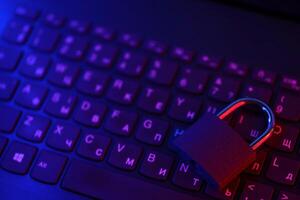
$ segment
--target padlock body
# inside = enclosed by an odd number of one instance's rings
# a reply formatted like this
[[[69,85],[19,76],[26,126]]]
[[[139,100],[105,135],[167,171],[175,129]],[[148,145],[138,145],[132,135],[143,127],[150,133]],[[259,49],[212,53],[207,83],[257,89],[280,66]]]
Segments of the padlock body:
[[[256,153],[251,149],[246,141],[224,121],[209,113],[205,114],[189,128],[186,131],[182,136],[177,137],[174,141],[174,145],[192,160],[196,162],[201,172],[210,184],[218,187],[219,188],[223,188],[232,181],[245,169],[252,163],[253,163],[256,157]]]

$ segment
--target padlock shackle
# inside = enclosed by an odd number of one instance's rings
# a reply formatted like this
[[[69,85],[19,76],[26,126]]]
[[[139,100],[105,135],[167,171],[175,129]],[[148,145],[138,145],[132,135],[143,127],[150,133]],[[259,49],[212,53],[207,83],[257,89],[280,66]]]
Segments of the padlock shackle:
[[[275,118],[273,113],[271,109],[267,104],[260,100],[253,98],[242,98],[233,102],[219,112],[217,116],[222,120],[224,119],[233,112],[242,106],[249,104],[255,104],[261,107],[262,111],[266,114],[268,124],[266,130],[257,138],[252,142],[248,145],[254,150],[255,150],[265,143],[271,135],[272,134],[275,123]]]

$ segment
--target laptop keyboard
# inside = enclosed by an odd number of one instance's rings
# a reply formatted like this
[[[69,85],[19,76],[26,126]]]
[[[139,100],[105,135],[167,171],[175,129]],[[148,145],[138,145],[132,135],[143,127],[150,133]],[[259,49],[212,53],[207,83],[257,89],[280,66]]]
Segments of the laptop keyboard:
[[[9,172],[29,177],[44,184],[55,184],[61,189],[82,194],[93,198],[118,199],[115,193],[124,194],[132,189],[132,198],[143,199],[153,191],[160,194],[155,198],[182,199],[265,199],[300,199],[300,182],[299,178],[300,162],[299,124],[300,118],[300,79],[287,75],[280,75],[262,68],[253,68],[221,58],[198,53],[178,46],[171,46],[155,40],[145,40],[137,35],[119,32],[80,20],[70,19],[51,13],[44,13],[24,7],[17,7],[15,14],[4,29],[0,49],[0,112],[2,116],[0,122],[0,149],[1,167]],[[258,153],[257,160],[236,180],[221,191],[210,188],[195,168],[194,164],[178,154],[171,144],[172,139],[183,134],[185,130],[205,112],[216,113],[229,102],[246,96],[258,98],[270,104],[276,116],[276,125],[273,136]],[[232,116],[231,125],[248,140],[255,139],[263,128],[262,119],[250,111]],[[100,185],[101,190],[94,185]]]

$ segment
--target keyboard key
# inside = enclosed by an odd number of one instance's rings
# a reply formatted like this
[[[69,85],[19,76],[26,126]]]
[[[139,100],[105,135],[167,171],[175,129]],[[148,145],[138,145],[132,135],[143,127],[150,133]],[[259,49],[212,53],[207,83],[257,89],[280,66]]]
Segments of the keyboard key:
[[[220,58],[215,57],[206,55],[199,55],[197,58],[197,64],[202,67],[204,67],[210,69],[218,69],[221,65],[222,59]]]
[[[106,106],[102,103],[98,101],[90,100],[84,99],[86,100],[81,100],[81,101],[78,105],[76,112],[75,110],[74,118],[76,121],[84,125],[94,127],[99,127],[104,117],[104,115],[106,111]]]
[[[73,19],[68,22],[67,26],[71,31],[82,34],[86,33],[89,29],[90,27],[90,23],[83,21]]]
[[[145,157],[140,169],[140,173],[148,177],[160,180],[166,180],[171,169],[173,162],[173,158],[167,155],[162,154],[157,152],[151,151],[150,151],[146,153]]]
[[[88,54],[86,59],[88,63],[99,68],[110,68],[115,60],[116,57],[118,52],[118,49],[110,45],[104,44],[97,42],[98,43],[93,43]]]
[[[193,51],[185,49],[181,47],[174,47],[171,51],[171,56],[176,59],[186,62],[191,62],[193,60],[195,53]]]
[[[278,200],[296,200],[300,199],[300,195],[289,192],[284,191],[280,191],[279,195],[277,199]]]
[[[281,80],[281,86],[284,88],[292,90],[298,92],[300,92],[300,79],[299,79],[289,76],[284,75]]]
[[[244,189],[241,197],[240,200],[257,199],[271,200],[274,190],[272,187],[267,185],[251,181],[247,181],[244,187]]]
[[[104,90],[107,86],[109,81],[109,77],[105,74],[99,71],[93,70],[84,70],[78,82],[77,87],[79,91],[85,94],[91,95],[93,96],[97,96],[97,97],[102,95]]]
[[[138,106],[142,109],[151,113],[163,113],[166,108],[168,102],[169,96],[169,91],[157,88],[146,87],[143,91],[138,103]]]
[[[19,50],[12,48],[8,48],[1,46],[0,47],[0,70],[9,70],[11,71],[15,69],[19,60],[21,56],[21,52]]]
[[[49,13],[45,13],[45,15],[43,17],[43,22],[47,25],[51,27],[60,27],[64,24],[65,20],[65,18],[61,16],[54,13],[48,12]]]
[[[223,189],[221,190],[219,190],[209,186],[209,185],[207,186],[205,192],[209,195],[218,199],[225,200],[230,200],[234,199],[237,192],[237,189],[239,185],[240,181],[238,178],[237,180],[235,180]]]
[[[67,162],[67,157],[48,151],[42,150],[39,155],[35,163],[31,172],[31,177],[35,179],[44,183],[51,184],[53,184],[57,183],[60,177]]]
[[[161,42],[154,40],[147,40],[144,45],[144,48],[151,52],[161,55],[165,54],[167,51],[167,45],[166,45]]]
[[[59,86],[66,87],[71,87],[74,83],[79,73],[79,68],[71,64],[59,61],[58,61],[53,64],[49,73],[48,80],[52,83]]]
[[[247,84],[246,84],[244,88],[241,96],[244,97],[249,97],[256,98],[263,101],[267,103],[270,101],[272,93],[272,90],[269,88],[255,84],[249,83]]]
[[[258,68],[254,70],[252,74],[252,78],[255,80],[265,83],[272,85],[274,84],[276,78],[276,74],[274,72],[266,70],[261,68]]]
[[[149,183],[136,178],[127,176],[104,169],[78,160],[73,160],[64,178],[62,183],[62,187],[67,190],[86,195],[93,198],[102,199],[121,199],[125,197],[128,199],[143,199],[145,200],[166,198],[174,200],[204,200],[204,198],[195,197],[159,186],[158,185]],[[150,195],[144,195],[146,194],[152,194]]]
[[[138,146],[121,142],[116,142],[113,146],[113,147],[111,151],[110,156],[108,160],[109,163],[114,166],[125,170],[133,170],[136,168],[137,162],[138,162],[142,152],[142,149]]]
[[[229,62],[225,64],[225,72],[232,75],[242,76],[242,77],[247,75],[248,71],[248,67],[245,65],[239,64],[235,62]]]
[[[3,34],[3,38],[8,41],[14,43],[18,44],[22,44],[26,42],[31,32],[32,28],[31,24],[30,24],[26,22],[15,19],[14,19],[10,21],[5,28]]]
[[[128,51],[124,52],[123,52],[117,64],[117,69],[120,73],[131,76],[137,76],[141,75],[146,65],[146,61],[147,61],[145,56],[141,54],[137,53],[133,53]]]
[[[262,169],[264,166],[265,161],[267,154],[267,152],[262,150],[258,152],[257,153],[256,159],[246,170],[246,172],[250,174],[257,175],[261,174]]]
[[[298,106],[298,102],[300,102],[300,96],[296,94],[292,94],[287,92],[280,92],[276,98],[274,106],[274,110],[275,114],[279,117],[287,120],[298,121],[300,120],[300,107]]]
[[[67,58],[75,60],[79,60],[82,59],[87,46],[87,43],[85,39],[81,38],[78,36],[71,35],[67,35],[63,37],[62,41],[58,50],[60,55]]]
[[[33,20],[36,20],[38,17],[40,13],[40,12],[34,9],[28,7],[22,6],[18,6],[15,11],[15,13],[17,16]]]
[[[109,146],[111,142],[111,139],[100,132],[94,133],[86,132],[83,137],[81,141],[77,151],[79,155],[92,160],[99,161],[103,160],[107,152]]]
[[[141,42],[141,40],[138,36],[134,34],[124,33],[125,34],[121,34],[119,40],[119,42],[128,46],[136,48],[136,47],[140,46]]]
[[[132,112],[129,112],[124,110],[120,110],[114,109],[110,114],[107,119],[105,125],[105,129],[116,134],[121,135],[129,136],[133,131],[137,120],[137,114]]]
[[[49,28],[43,27],[38,27],[33,33],[32,38],[30,42],[30,46],[38,50],[43,51],[49,52],[54,50],[57,44],[59,37],[59,33]]]
[[[192,122],[196,119],[199,114],[201,103],[202,102],[198,99],[197,99],[182,95],[176,95],[173,99],[173,103],[170,109],[168,114],[171,118],[184,122]]]
[[[132,104],[137,94],[139,85],[137,84],[139,83],[131,81],[124,79],[114,79],[109,89],[107,94],[107,98],[115,102],[122,104],[129,105],[127,104]]]
[[[196,94],[199,94],[203,92],[205,87],[208,80],[208,73],[205,71],[192,68],[187,68],[183,69],[183,71],[180,77],[178,82],[177,87],[184,91],[189,92]]]
[[[217,100],[225,102],[231,102],[236,98],[239,88],[240,84],[239,81],[235,80],[236,79],[231,79],[227,77],[220,76],[216,76],[213,81],[213,85],[211,87],[209,91],[209,96]]]
[[[26,83],[21,86],[20,86],[18,91],[16,95],[16,103],[22,106],[33,109],[37,109],[40,108],[44,101],[46,97],[48,91],[47,90],[44,86],[30,83]]]
[[[14,129],[22,113],[14,108],[8,106],[2,105],[0,105],[0,113],[5,113],[5,116],[1,115],[0,120],[0,131],[3,132],[12,132]]]
[[[74,125],[61,122],[58,122],[54,124],[51,131],[49,132],[47,140],[47,145],[55,149],[63,151],[72,151],[76,143],[79,136],[80,130],[75,126]]]
[[[46,118],[40,116],[28,114],[24,114],[22,119],[20,125],[17,130],[17,134],[18,136],[30,141],[35,142],[41,142],[46,134],[47,131],[50,125],[50,120],[49,120]]]
[[[10,100],[14,94],[16,90],[19,83],[20,82],[16,79],[11,77],[5,76],[0,76],[0,99],[3,100]]]
[[[73,110],[76,102],[76,96],[73,95],[69,93],[64,93],[57,91],[53,92],[52,92],[48,101],[46,104],[45,111],[46,112],[51,115],[62,118],[68,118]]]
[[[115,31],[112,30],[108,28],[105,28],[97,25],[93,27],[92,33],[93,35],[104,40],[110,40],[114,39],[115,35]]]
[[[281,156],[273,155],[271,162],[267,171],[266,176],[270,179],[278,183],[280,183],[288,185],[294,185],[295,182],[299,171],[300,169],[300,162],[296,160],[294,160]]]
[[[155,145],[161,145],[167,135],[167,134],[169,127],[169,123],[166,121],[165,121],[158,119],[152,118],[148,118],[144,117],[144,119],[139,122],[139,125],[137,129],[136,138],[141,141],[148,144]]]
[[[22,60],[20,64],[20,73],[28,77],[38,79],[44,78],[48,69],[49,64],[50,62],[49,58],[40,54],[32,53],[28,53],[30,54],[25,55]]]
[[[169,61],[156,59],[150,64],[150,68],[148,73],[147,76],[148,79],[156,83],[166,85],[170,85],[173,81],[177,72],[178,68],[178,66],[176,63]]]
[[[294,126],[276,123],[273,133],[270,139],[268,139],[267,144],[277,149],[288,152],[292,152],[294,149],[297,142],[298,137],[299,133],[299,128],[298,128]]]
[[[6,147],[8,143],[8,139],[4,137],[1,136],[0,139],[0,155],[1,157],[2,153]]]
[[[27,173],[37,151],[35,147],[22,143],[17,142],[13,142],[8,148],[3,157],[1,161],[1,166],[5,169],[11,172],[19,174],[25,174]]]
[[[199,174],[196,171],[195,167],[190,163],[181,161],[178,165],[177,169],[173,177],[172,182],[176,185],[186,189],[198,191],[200,188],[202,184],[202,181]]]

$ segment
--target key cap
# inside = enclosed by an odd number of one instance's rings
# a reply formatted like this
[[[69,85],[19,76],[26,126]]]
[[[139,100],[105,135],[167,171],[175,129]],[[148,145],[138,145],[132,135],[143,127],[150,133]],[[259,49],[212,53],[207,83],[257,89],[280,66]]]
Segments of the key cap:
[[[265,161],[267,154],[267,152],[262,150],[258,152],[257,153],[256,159],[245,171],[245,172],[255,175],[259,175],[261,173],[262,169],[264,166]]]
[[[109,146],[111,142],[111,139],[100,132],[95,133],[89,131],[85,133],[82,139],[78,148],[77,153],[81,156],[95,161],[99,161],[103,160],[107,152]]]
[[[184,122],[192,122],[196,119],[199,114],[201,103],[201,101],[197,99],[192,98],[188,96],[180,95],[176,95],[173,99],[173,103],[170,109],[168,114],[171,118]]]
[[[4,137],[1,136],[0,139],[0,155],[1,157],[2,153],[6,147],[8,143],[8,139]]]
[[[62,151],[72,151],[76,143],[79,136],[80,130],[73,124],[69,124],[61,122],[58,122],[53,125],[52,129],[49,133],[47,139],[47,145],[55,149]]]
[[[47,90],[44,86],[30,83],[25,83],[21,86],[20,86],[15,99],[16,103],[22,106],[32,109],[36,109],[40,108],[44,101],[46,97],[48,91]]]
[[[76,100],[76,96],[73,95],[69,93],[65,93],[58,91],[53,91],[50,95],[50,99],[49,97],[47,104],[46,102],[45,112],[56,117],[64,118],[68,118],[73,110],[75,106]]]
[[[17,130],[17,134],[18,136],[30,141],[35,142],[41,142],[46,134],[47,131],[50,125],[50,121],[46,118],[40,116],[28,114],[24,114],[23,117]]]
[[[209,91],[209,96],[217,100],[227,102],[231,102],[236,98],[239,88],[240,83],[237,80],[222,76],[216,76],[213,81],[213,85],[211,87]]]
[[[133,144],[129,144],[122,142],[116,142],[113,146],[108,162],[112,165],[121,169],[128,170],[133,170],[136,168],[137,162],[138,162],[142,152],[142,149],[138,146]]]
[[[78,122],[84,125],[94,127],[99,127],[101,122],[102,122],[104,115],[106,111],[106,106],[98,101],[84,99],[79,103],[74,115],[74,119]]]
[[[39,16],[40,12],[39,11],[28,7],[22,6],[18,6],[15,11],[15,13],[17,16],[33,20],[36,20]]]
[[[169,95],[170,95],[168,91],[162,89],[149,87],[146,87],[143,91],[138,103],[138,106],[142,109],[151,113],[161,113],[165,110],[169,99]]]
[[[288,152],[292,152],[294,149],[298,138],[299,132],[299,128],[298,128],[294,126],[277,123],[276,122],[273,133],[270,139],[268,139],[267,144],[277,149]]]
[[[59,33],[55,31],[52,29],[44,27],[38,27],[33,33],[32,38],[30,42],[30,46],[35,49],[42,51],[49,52],[54,50],[57,44],[59,37]]]
[[[148,151],[145,156],[140,169],[140,173],[148,177],[153,178],[159,180],[166,180],[171,169],[171,167],[173,163],[173,158],[167,155],[162,154],[158,152],[152,151]]]
[[[40,79],[44,78],[48,69],[49,64],[50,62],[49,58],[43,55],[34,53],[30,53],[26,55],[25,55],[22,60],[20,64],[20,73],[23,75],[31,78]]]
[[[298,92],[300,92],[300,79],[297,79],[297,78],[285,75],[284,75],[281,80],[281,85],[284,89],[285,88]]]
[[[209,184],[206,188],[205,192],[209,195],[215,198],[223,200],[231,200],[235,198],[238,186],[239,186],[240,180],[238,179],[231,183],[222,190],[219,190],[209,186]]]
[[[125,45],[136,48],[136,47],[140,46],[141,42],[141,40],[138,35],[127,33],[123,33],[125,34],[121,34],[119,38],[119,42]]]
[[[296,200],[300,199],[300,195],[289,192],[284,191],[280,191],[279,195],[277,199],[278,200]]]
[[[169,128],[169,123],[166,121],[161,120],[159,119],[144,117],[144,119],[140,121],[139,125],[137,129],[136,136],[137,139],[148,144],[155,145],[161,145],[167,135],[167,132]]]
[[[127,105],[132,104],[137,94],[139,87],[138,89],[139,86],[137,82],[130,81],[125,79],[117,78],[113,80],[111,85],[109,89],[107,94],[107,98],[113,101],[118,103]]]
[[[272,93],[272,90],[269,88],[255,84],[249,83],[247,84],[246,84],[244,88],[241,96],[244,97],[250,97],[259,99],[267,103],[270,101]]]
[[[88,32],[86,31],[88,31],[90,27],[90,23],[84,21],[73,19],[71,19],[68,23],[67,25],[68,29],[69,29],[74,32],[76,33],[83,34]]]
[[[38,150],[34,147],[23,143],[13,141],[11,144],[8,148],[3,157],[1,161],[1,166],[5,169],[11,172],[18,174],[26,174],[28,171],[33,159],[34,158],[37,151]]]
[[[214,56],[210,56],[203,54],[205,55],[201,55],[197,56],[197,64],[202,67],[204,67],[210,69],[217,69],[221,66],[222,60],[221,58],[213,57]]]
[[[276,74],[275,73],[261,68],[258,68],[254,70],[252,74],[252,78],[255,80],[272,85],[274,84],[276,78]]]
[[[29,23],[15,19],[14,19],[10,21],[4,29],[3,36],[4,39],[12,43],[18,44],[22,44],[26,42],[31,32],[32,28],[32,27]]]
[[[219,112],[224,108],[224,105],[220,103],[217,103],[213,101],[206,101],[204,104],[203,112],[205,112],[202,114],[206,113],[210,113],[215,115]]]
[[[144,48],[151,52],[161,55],[165,54],[167,51],[167,47],[168,49],[167,45],[164,44],[158,41],[154,40],[147,40],[144,45]]]
[[[65,22],[65,18],[57,14],[49,12],[47,12],[43,17],[43,22],[47,25],[51,27],[59,27],[63,26],[64,22]]]
[[[293,94],[286,92],[282,91],[277,95],[274,106],[274,110],[275,114],[279,117],[287,120],[298,121],[300,120],[300,107],[298,106],[298,102],[300,102],[300,96],[295,94]]]
[[[227,62],[225,65],[225,72],[229,74],[234,75],[240,76],[242,77],[247,75],[248,71],[248,67],[245,65],[234,62]]]
[[[0,105],[0,113],[5,113],[5,116],[1,115],[0,120],[0,131],[3,132],[12,132],[14,129],[21,115],[21,112],[18,110],[17,110],[14,108],[4,105]]]
[[[121,56],[117,64],[117,69],[120,73],[131,76],[137,76],[141,75],[146,65],[146,63],[147,61],[145,56],[139,53],[135,53],[127,51],[125,51]]]
[[[177,84],[177,87],[184,91],[189,92],[196,94],[198,94],[202,93],[205,87],[208,80],[208,74],[206,71],[188,67],[188,68],[183,69],[183,71],[181,75]]]
[[[44,150],[42,150],[39,155],[35,163],[31,172],[31,177],[35,179],[44,183],[50,184],[54,184],[57,183],[60,177],[67,162],[67,157],[48,151]]]
[[[53,64],[49,73],[48,79],[49,81],[50,82],[58,86],[67,87],[71,87],[74,83],[79,73],[79,69],[78,67],[71,64],[64,62],[58,61]]]
[[[84,70],[78,82],[77,87],[78,90],[83,93],[86,94],[99,97],[100,96],[104,93],[103,92],[107,86],[109,81],[109,76],[99,71],[93,70]]]
[[[200,200],[204,198],[190,196],[186,194],[176,191],[161,187],[155,184],[148,183],[136,178],[127,176],[106,170],[95,165],[93,165],[76,160],[73,160],[71,163],[69,168],[64,177],[62,184],[63,188],[74,192],[83,194],[93,198],[102,199],[121,199],[125,197],[128,199],[141,199],[145,200],[156,199],[162,199],[166,198],[174,200]],[[152,194],[150,195],[144,195],[146,194]]]
[[[271,200],[274,190],[272,187],[267,185],[251,181],[247,181],[244,187],[243,192],[240,199],[243,200],[258,199]]]
[[[78,60],[82,59],[87,46],[87,44],[86,40],[78,36],[71,35],[67,35],[63,37],[62,41],[58,50],[59,54],[64,57],[74,60]]]
[[[298,161],[283,157],[284,156],[273,155],[271,162],[267,171],[266,175],[269,179],[274,181],[280,183],[288,185],[294,185],[297,176],[300,169],[300,162]]]
[[[171,51],[171,56],[176,59],[186,62],[191,62],[193,60],[195,53],[193,51],[185,49],[181,47],[174,47]]]
[[[14,94],[18,86],[19,82],[17,79],[11,77],[5,76],[0,76],[0,99],[3,100],[10,100]]]
[[[86,59],[88,63],[96,67],[101,68],[110,68],[115,60],[118,53],[118,49],[110,45],[104,44],[97,42],[93,44],[92,45]]]
[[[173,177],[172,182],[176,185],[186,189],[197,191],[199,190],[202,184],[202,179],[201,179],[199,174],[197,173],[195,167],[191,165],[193,164],[187,162],[181,161],[178,165],[177,169]]]
[[[15,69],[19,60],[21,56],[21,52],[19,50],[12,48],[8,48],[1,46],[0,47],[0,69],[2,70],[6,70],[11,71]]]
[[[97,25],[93,27],[92,34],[98,38],[100,38],[104,40],[108,40],[109,41],[114,39],[115,37],[115,31],[111,30],[113,29],[108,29],[108,28]]]
[[[170,85],[173,81],[177,72],[178,68],[178,65],[175,63],[170,61],[155,59],[150,65],[149,72],[148,70],[147,77],[148,79],[156,83],[166,85]]]
[[[113,109],[115,110],[112,110],[105,124],[105,126],[104,128],[109,131],[119,135],[129,136],[134,130],[137,119],[137,115],[136,113],[130,112],[123,110]]]

